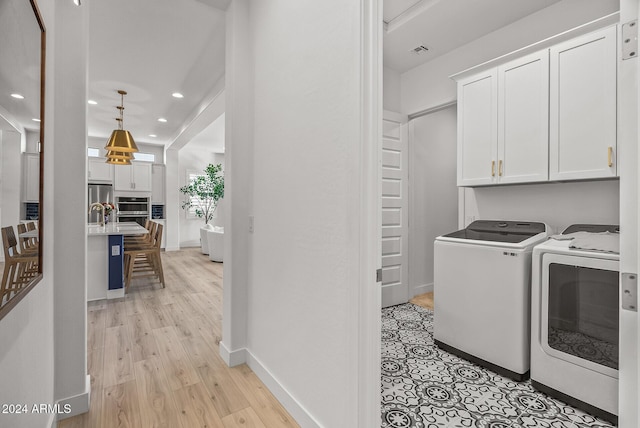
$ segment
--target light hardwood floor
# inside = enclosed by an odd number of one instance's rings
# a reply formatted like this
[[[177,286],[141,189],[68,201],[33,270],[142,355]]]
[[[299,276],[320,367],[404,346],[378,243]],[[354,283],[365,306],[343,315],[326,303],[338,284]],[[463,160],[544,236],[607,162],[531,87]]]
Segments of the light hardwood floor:
[[[429,292],[420,295],[414,296],[409,302],[417,305],[429,309],[434,310],[434,292]]]
[[[122,427],[213,428],[282,428],[299,426],[246,365],[228,368],[217,352],[221,336],[222,300],[222,264],[212,262],[196,248],[162,254],[166,285],[164,290],[158,285],[145,285],[143,279],[133,283],[126,298],[90,303],[88,309],[88,366],[92,387],[90,412],[60,422],[58,428],[108,428]]]

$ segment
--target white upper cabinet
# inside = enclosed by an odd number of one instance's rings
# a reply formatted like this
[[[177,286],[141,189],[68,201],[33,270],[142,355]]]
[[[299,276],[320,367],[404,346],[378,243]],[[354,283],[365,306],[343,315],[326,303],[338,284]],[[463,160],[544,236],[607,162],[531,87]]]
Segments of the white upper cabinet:
[[[495,68],[467,78],[458,82],[458,149],[457,154],[458,158],[457,181],[458,186],[474,186],[491,184],[495,183],[497,143],[497,73]]]
[[[549,103],[548,88],[549,70],[548,52],[544,50],[510,62],[498,68],[498,139],[497,162],[497,183],[518,183],[548,181],[548,125]]]
[[[616,27],[610,27],[603,30],[586,35],[555,46],[550,49],[550,179],[559,180],[613,177],[617,175],[617,138],[617,99],[616,95],[617,79]]]
[[[122,191],[151,192],[152,188],[152,179],[151,164],[147,163],[137,163],[135,162],[130,165],[118,165],[115,169],[114,191]]]
[[[104,158],[89,158],[88,163],[88,182],[105,182],[112,183],[114,179],[114,166],[106,163]]]
[[[617,173],[617,26],[612,26],[556,45],[474,74],[467,72],[458,77],[458,159],[457,186],[473,186],[615,177]]]
[[[458,186],[469,186],[544,181],[548,179],[548,53],[544,50],[458,81]]]

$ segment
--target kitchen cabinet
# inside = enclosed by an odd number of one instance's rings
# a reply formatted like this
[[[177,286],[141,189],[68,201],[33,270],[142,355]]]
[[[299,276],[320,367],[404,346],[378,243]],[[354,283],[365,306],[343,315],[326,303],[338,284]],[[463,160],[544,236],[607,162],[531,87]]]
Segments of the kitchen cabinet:
[[[36,153],[25,153],[23,156],[23,181],[24,185],[23,190],[23,202],[39,202],[39,185],[40,163],[40,156]]]
[[[114,191],[120,191],[151,192],[152,188],[152,172],[150,163],[134,163],[131,165],[118,165],[114,170]]]
[[[555,180],[588,179],[592,178],[613,177],[617,175],[617,108],[617,76],[616,27],[614,26],[554,46],[550,50],[550,179]]]
[[[477,72],[469,71],[456,76],[458,87],[458,139],[457,186],[473,186],[615,177],[618,173],[616,164],[617,150],[617,55],[616,50],[617,26],[612,26],[558,44],[546,49]]]
[[[165,165],[157,164],[152,164],[152,193],[151,200],[152,204],[165,204]]]
[[[104,158],[90,158],[88,161],[88,182],[101,183],[112,183],[114,179],[114,166],[106,163]]]
[[[548,53],[546,50],[532,54],[468,77],[458,82],[458,174],[457,181],[459,186],[469,186],[546,181],[548,177]]]

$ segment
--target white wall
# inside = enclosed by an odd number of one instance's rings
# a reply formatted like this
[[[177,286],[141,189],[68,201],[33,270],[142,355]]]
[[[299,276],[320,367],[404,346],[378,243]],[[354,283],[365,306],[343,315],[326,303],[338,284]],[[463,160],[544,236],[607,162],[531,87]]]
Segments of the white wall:
[[[457,230],[458,222],[458,189],[456,185],[456,106],[451,107],[409,121],[410,197],[409,276],[410,294],[415,295],[433,290],[433,243],[437,236]]]
[[[394,112],[402,112],[401,93],[401,77],[400,73],[388,67],[384,67],[383,72],[383,109]]]
[[[545,222],[557,233],[574,223],[619,224],[619,180],[613,180],[498,186],[470,189],[465,189],[465,198],[464,216],[466,225],[474,219],[500,220],[501,219]]]
[[[619,10],[619,0],[563,0],[459,48],[449,53],[402,74],[401,79],[401,89],[402,113],[411,114],[452,101],[456,99],[456,86],[449,76],[492,59],[524,47]]]
[[[44,248],[43,279],[7,316],[0,321],[0,377],[3,385],[0,389],[0,403],[35,403],[54,404],[54,339],[53,232],[53,215],[43,216]],[[8,414],[0,413],[0,426],[21,428],[42,427],[48,426],[53,419],[52,414]],[[38,2],[47,28],[47,56],[49,65],[55,56],[53,45],[55,29],[53,2]],[[46,85],[46,126],[45,133],[51,134],[54,128],[53,121],[53,85]],[[48,212],[53,212],[54,193],[45,194],[44,209]],[[52,183],[53,173],[49,167],[46,171],[45,182]],[[47,67],[47,81],[52,82],[54,77],[53,68]],[[50,146],[53,152],[54,144],[53,140]],[[48,167],[53,164],[49,160]]]
[[[1,173],[0,177],[1,199],[0,206],[2,207],[1,214],[1,226],[15,226],[19,222],[21,214],[23,177],[21,149],[23,139],[21,134],[15,131],[0,131],[1,153]]]
[[[237,105],[227,104],[227,170],[230,174],[231,196],[225,232],[231,227],[233,245],[231,251],[225,250],[225,327],[221,345],[235,355],[245,347],[248,363],[280,397],[302,427],[356,427],[363,416],[358,414],[359,397],[366,400],[369,393],[358,390],[359,369],[358,346],[366,337],[359,335],[357,290],[360,278],[360,227],[364,221],[360,214],[361,173],[367,165],[360,150],[363,137],[362,122],[361,78],[362,30],[361,2],[354,0],[303,1],[299,2],[250,0],[246,22],[227,22],[228,28],[240,24],[231,45],[233,56],[228,62],[227,76],[239,80],[228,82],[229,99],[247,104]],[[248,184],[237,169],[252,165],[253,176]],[[247,235],[248,214],[255,217],[255,232]],[[233,281],[228,289],[228,252],[231,256]],[[254,73],[240,77],[233,72],[243,69]],[[242,276],[243,261],[248,261],[248,276]],[[235,326],[242,325],[242,316],[246,319],[246,334]],[[245,2],[234,1],[231,7],[236,7]],[[244,107],[250,110],[239,116]],[[241,194],[247,188],[252,194]],[[374,268],[369,273],[373,282]]]
[[[217,158],[215,154],[211,152],[207,152],[198,147],[191,148],[188,144],[179,151],[179,166],[178,170],[179,188],[187,184],[187,174],[190,172],[202,173],[208,164],[215,163]],[[180,248],[200,246],[200,228],[205,224],[203,218],[187,218],[187,211],[180,209],[179,222]],[[179,205],[181,206],[184,199],[184,195],[180,193]],[[221,225],[216,216],[212,224],[214,225]]]

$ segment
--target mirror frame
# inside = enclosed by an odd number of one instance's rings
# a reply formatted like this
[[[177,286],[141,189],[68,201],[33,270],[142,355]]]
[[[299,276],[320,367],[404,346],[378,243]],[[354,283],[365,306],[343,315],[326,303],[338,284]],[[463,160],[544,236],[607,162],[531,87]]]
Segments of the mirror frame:
[[[37,4],[37,0],[29,0],[36,20],[41,32],[40,43],[41,52],[40,53],[40,118],[39,143],[39,178],[38,231],[39,246],[38,257],[38,275],[29,283],[10,299],[4,306],[0,307],[0,320],[6,316],[42,279],[43,275],[43,233],[42,208],[44,192],[44,183],[43,179],[44,167],[44,149],[45,107],[45,87],[46,43],[46,31],[43,19]]]

